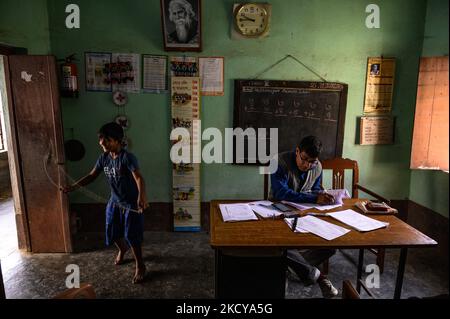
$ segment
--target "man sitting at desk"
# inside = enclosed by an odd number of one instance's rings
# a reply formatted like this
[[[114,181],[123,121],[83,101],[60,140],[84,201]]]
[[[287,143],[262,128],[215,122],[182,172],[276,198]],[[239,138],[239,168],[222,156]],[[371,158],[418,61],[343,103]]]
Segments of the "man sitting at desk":
[[[322,148],[322,143],[314,136],[306,136],[297,146],[295,151],[290,151],[278,154],[278,168],[276,172],[271,175],[271,198],[278,201],[284,200],[294,202],[307,203],[330,204],[334,203],[334,199],[332,195],[321,192],[322,168],[318,158]],[[335,249],[303,250],[288,250],[287,255],[288,270],[296,274],[305,284],[313,284],[318,283],[324,297],[329,298],[336,296],[338,292],[329,279],[325,276],[315,267],[330,257],[335,253]]]

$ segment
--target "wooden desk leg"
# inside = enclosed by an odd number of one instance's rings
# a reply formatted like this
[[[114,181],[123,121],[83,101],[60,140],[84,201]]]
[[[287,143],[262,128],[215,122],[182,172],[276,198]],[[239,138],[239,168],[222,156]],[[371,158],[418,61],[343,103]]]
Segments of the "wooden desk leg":
[[[395,290],[394,295],[394,299],[400,299],[403,282],[403,278],[405,269],[407,254],[407,248],[401,248],[400,255],[399,264],[397,274]]]
[[[363,266],[364,258],[364,249],[360,249],[359,251],[358,266],[357,272],[356,289],[359,294],[361,291],[361,283]]]

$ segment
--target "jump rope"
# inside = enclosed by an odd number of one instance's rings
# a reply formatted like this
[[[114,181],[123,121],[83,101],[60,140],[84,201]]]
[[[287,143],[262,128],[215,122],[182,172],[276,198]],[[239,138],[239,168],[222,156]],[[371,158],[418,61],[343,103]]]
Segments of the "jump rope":
[[[88,197],[96,201],[101,203],[106,204],[109,200],[89,190],[83,186],[79,186],[78,190]],[[45,158],[45,155],[43,161],[43,168],[46,175],[51,184],[61,191],[62,187],[52,179],[48,172],[47,167],[51,160],[52,155],[50,150]],[[58,170],[63,173],[70,183],[75,184],[76,180],[74,179],[63,170],[61,168],[59,163],[56,163]],[[114,206],[122,209],[127,210],[138,213],[143,213],[143,211],[136,210],[122,205],[119,203],[113,203]]]

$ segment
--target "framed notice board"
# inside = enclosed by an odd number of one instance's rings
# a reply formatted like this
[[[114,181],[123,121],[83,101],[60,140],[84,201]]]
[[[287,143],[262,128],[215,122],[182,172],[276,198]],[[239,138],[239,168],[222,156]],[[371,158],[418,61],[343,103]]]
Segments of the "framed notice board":
[[[256,80],[235,80],[234,114],[233,127],[242,129],[253,128],[257,133],[259,128],[266,128],[267,135],[269,135],[269,128],[278,128],[278,153],[293,150],[302,138],[308,135],[315,135],[323,142],[323,150],[319,159],[327,159],[342,156],[343,141],[348,84],[328,82],[284,81]],[[247,152],[244,156],[244,164],[254,164],[249,158]],[[268,155],[269,151],[268,143],[270,136],[268,136],[266,150]]]

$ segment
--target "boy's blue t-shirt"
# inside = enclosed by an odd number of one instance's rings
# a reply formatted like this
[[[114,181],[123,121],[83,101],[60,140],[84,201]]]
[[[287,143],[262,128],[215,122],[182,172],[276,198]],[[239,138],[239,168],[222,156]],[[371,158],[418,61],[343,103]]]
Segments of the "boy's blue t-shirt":
[[[98,171],[104,171],[105,174],[111,189],[111,196],[110,200],[114,202],[126,204],[136,205],[138,196],[138,190],[137,185],[132,174],[133,171],[139,169],[137,158],[131,153],[123,149],[115,159],[112,158],[108,152],[103,153],[98,159],[94,168]]]

